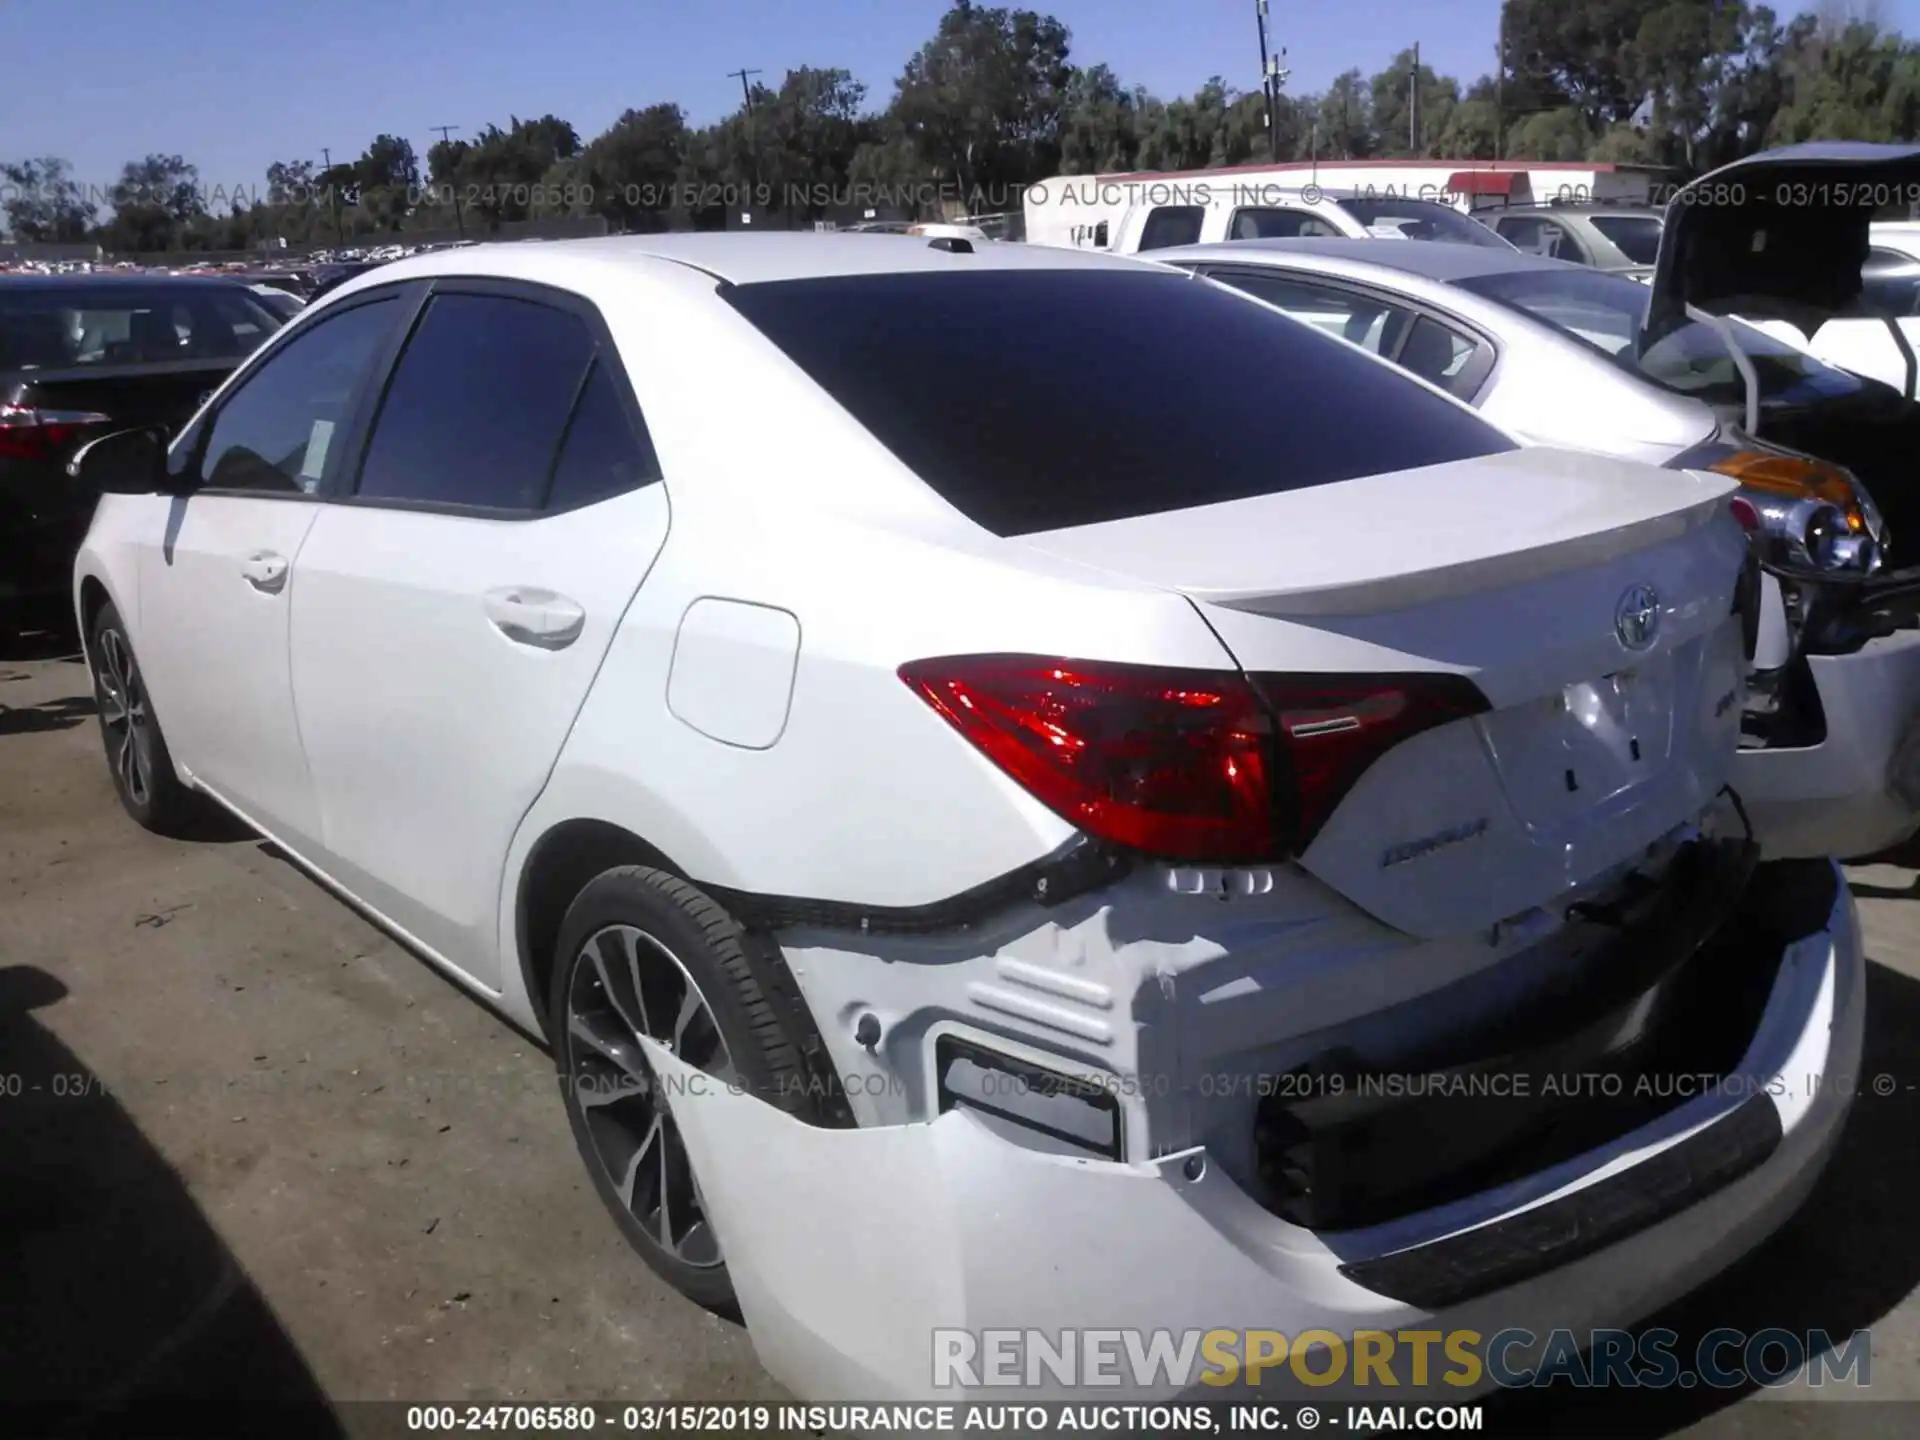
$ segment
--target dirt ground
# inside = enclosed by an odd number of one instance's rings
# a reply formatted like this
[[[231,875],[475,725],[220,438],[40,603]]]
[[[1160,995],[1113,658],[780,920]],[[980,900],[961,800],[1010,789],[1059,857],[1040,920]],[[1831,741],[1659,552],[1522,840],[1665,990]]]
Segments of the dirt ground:
[[[77,1424],[111,1434],[158,1397],[209,1393],[327,1421],[331,1401],[782,1399],[741,1330],[682,1302],[631,1255],[600,1208],[572,1148],[545,1055],[254,838],[228,832],[176,843],[142,833],[117,808],[103,763],[85,673],[68,642],[0,640],[0,1401],[59,1400]],[[1853,872],[1873,957],[1866,1074],[1895,1076],[1895,1093],[1861,1100],[1837,1160],[1806,1209],[1760,1252],[1659,1320],[1688,1335],[1723,1327],[1873,1332],[1872,1398],[1920,1400],[1920,1125],[1920,875],[1880,865]],[[1920,1408],[1805,1402],[1807,1392],[1689,1392],[1502,1398],[1488,1420],[1561,1433],[1782,1437],[1920,1433]]]

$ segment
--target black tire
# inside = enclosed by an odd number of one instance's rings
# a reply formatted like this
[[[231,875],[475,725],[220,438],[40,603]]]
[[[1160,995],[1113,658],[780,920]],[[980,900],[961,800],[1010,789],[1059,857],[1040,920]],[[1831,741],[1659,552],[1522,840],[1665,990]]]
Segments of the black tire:
[[[667,1282],[705,1308],[737,1319],[739,1313],[726,1263],[699,1203],[698,1182],[667,1111],[644,1089],[651,1070],[611,1059],[607,1039],[644,1026],[651,1037],[661,1039],[665,1013],[685,1014],[686,984],[696,993],[711,1024],[691,1018],[675,1054],[784,1110],[799,1114],[807,1104],[802,1059],[757,979],[748,937],[728,913],[692,884],[657,869],[629,866],[603,872],[580,892],[562,919],[548,1004],[553,1051],[569,1125],[597,1190],[630,1245]],[[638,1000],[628,994],[618,966],[626,958],[639,978]],[[659,1135],[652,1143],[644,1138],[658,1115]],[[638,1061],[638,1045],[628,1044],[625,1053]],[[682,1234],[691,1201],[695,1217]],[[576,1020],[596,1037],[585,1039]]]
[[[103,741],[114,788],[126,812],[141,826],[160,835],[178,835],[192,828],[205,812],[203,798],[180,781],[139,670],[125,627],[114,605],[107,602],[95,616],[87,647]]]

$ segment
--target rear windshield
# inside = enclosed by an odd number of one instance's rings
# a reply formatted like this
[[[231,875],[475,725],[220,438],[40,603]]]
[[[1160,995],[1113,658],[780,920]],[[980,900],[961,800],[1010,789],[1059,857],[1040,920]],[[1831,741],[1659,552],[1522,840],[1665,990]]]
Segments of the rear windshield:
[[[1589,221],[1598,232],[1624,254],[1631,263],[1638,265],[1656,264],[1664,222],[1657,216],[1609,215],[1593,215]]]
[[[115,283],[110,285],[0,288],[0,371],[46,370],[187,360],[239,359],[253,350],[283,322],[243,288],[208,285],[138,286]]]
[[[1551,269],[1498,273],[1457,281],[1460,286],[1526,314],[1603,353],[1622,369],[1670,390],[1719,405],[1743,402],[1746,387],[1736,364],[1716,330],[1695,319],[1669,329],[1642,350],[1638,343],[1653,291],[1648,286],[1618,275],[1572,265]],[[1764,404],[1795,406],[1862,391],[1863,382],[1746,323],[1728,322],[1742,351],[1752,360]]]
[[[1342,199],[1339,206],[1367,227],[1369,233],[1377,237],[1447,242],[1510,251],[1512,246],[1484,225],[1441,203],[1407,198],[1367,198]]]
[[[990,532],[1011,536],[1128,518],[1427,466],[1512,449],[1512,443],[1478,417],[1359,351],[1220,285],[1144,270],[1008,270],[896,273],[751,284],[722,290],[736,308],[944,499]]]

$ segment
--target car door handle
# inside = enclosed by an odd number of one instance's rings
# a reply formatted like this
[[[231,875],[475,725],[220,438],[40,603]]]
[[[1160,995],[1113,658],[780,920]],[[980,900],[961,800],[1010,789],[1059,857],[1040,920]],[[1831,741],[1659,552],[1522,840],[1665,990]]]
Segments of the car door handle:
[[[575,601],[551,591],[528,587],[504,587],[487,592],[484,598],[484,609],[491,623],[507,638],[517,643],[550,650],[563,649],[578,639],[584,627],[585,612]]]
[[[284,556],[269,551],[259,551],[248,557],[242,564],[242,575],[256,590],[270,594],[278,594],[285,586],[289,572],[289,563]]]

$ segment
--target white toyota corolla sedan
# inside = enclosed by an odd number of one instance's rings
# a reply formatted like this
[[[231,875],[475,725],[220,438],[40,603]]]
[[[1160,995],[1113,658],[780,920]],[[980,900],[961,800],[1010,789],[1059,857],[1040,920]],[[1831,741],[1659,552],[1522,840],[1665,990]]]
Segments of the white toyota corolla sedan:
[[[942,237],[671,236],[466,249],[382,266],[306,310],[227,382],[168,448],[134,432],[96,442],[74,471],[103,494],[73,580],[115,785],[135,820],[165,830],[211,800],[248,822],[483,1000],[548,1040],[584,1163],[633,1248],[695,1301],[742,1313],[767,1368],[808,1398],[949,1397],[934,1363],[936,1329],[1551,1330],[1630,1322],[1745,1253],[1798,1206],[1838,1135],[1861,1042],[1863,960],[1850,898],[1829,861],[1760,863],[1729,785],[1759,590],[1726,479],[1517,444],[1450,396],[1224,288],[1125,259]],[[1164,1372],[1100,1390],[1149,1397],[1183,1388]]]

